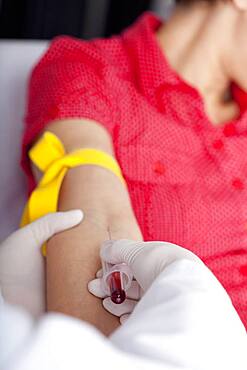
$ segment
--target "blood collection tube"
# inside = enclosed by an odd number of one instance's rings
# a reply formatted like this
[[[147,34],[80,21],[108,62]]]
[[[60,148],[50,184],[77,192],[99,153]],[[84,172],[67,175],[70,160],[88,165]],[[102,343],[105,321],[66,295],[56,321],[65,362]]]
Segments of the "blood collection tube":
[[[103,277],[102,280],[102,287],[105,293],[110,296],[112,301],[116,304],[120,304],[124,302],[126,298],[126,291],[130,288],[132,279],[133,279],[133,275],[128,265],[124,263],[115,265],[110,264],[103,261],[102,262]]]

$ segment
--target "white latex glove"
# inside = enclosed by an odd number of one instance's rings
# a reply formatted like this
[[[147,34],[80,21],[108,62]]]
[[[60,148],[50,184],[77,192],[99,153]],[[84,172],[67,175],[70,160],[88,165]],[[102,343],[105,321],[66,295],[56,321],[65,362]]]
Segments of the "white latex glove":
[[[47,241],[52,236],[57,233],[73,227],[80,223],[83,218],[83,213],[79,210],[73,210],[73,211],[53,213],[41,218],[27,226],[20,229],[9,236],[0,246],[0,286],[4,300],[10,303],[20,305],[30,312],[35,318],[45,312],[45,295],[44,291],[45,281],[44,260],[40,249],[43,243]]]
[[[129,240],[120,240],[116,241],[108,241],[103,244],[100,253],[102,260],[112,264],[125,263],[131,268],[135,280],[132,281],[132,285],[126,293],[127,299],[121,304],[114,304],[111,300],[111,298],[106,296],[102,289],[101,284],[102,270],[97,273],[97,278],[89,282],[88,287],[89,291],[94,295],[100,298],[103,298],[103,305],[107,311],[119,317],[121,323],[125,322],[141,297],[148,289],[161,272],[169,265],[177,260],[186,259],[192,260],[198,263],[203,264],[203,263],[198,257],[188,250],[174,244],[166,242],[137,242]]]

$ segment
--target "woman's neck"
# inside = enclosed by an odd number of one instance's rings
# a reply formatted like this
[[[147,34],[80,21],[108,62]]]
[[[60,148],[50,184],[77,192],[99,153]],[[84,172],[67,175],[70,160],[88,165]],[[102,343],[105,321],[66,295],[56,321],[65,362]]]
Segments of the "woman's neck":
[[[229,53],[231,46],[231,29],[234,25],[234,10],[231,4],[227,5],[224,1],[211,5],[203,1],[186,8],[182,7],[178,7],[168,22],[159,28],[157,35],[157,39],[170,65],[185,81],[199,90],[208,89],[214,84],[222,78],[223,73],[225,66],[225,59]]]

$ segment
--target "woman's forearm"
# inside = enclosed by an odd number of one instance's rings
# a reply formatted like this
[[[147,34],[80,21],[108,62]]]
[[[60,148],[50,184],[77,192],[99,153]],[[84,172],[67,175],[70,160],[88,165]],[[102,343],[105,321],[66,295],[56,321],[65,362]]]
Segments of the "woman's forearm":
[[[64,181],[60,198],[59,210],[66,210],[76,208],[80,208],[84,211],[85,217],[81,225],[72,230],[63,233],[51,239],[47,247],[47,300],[48,310],[57,311],[65,313],[85,320],[96,326],[106,334],[109,334],[118,324],[118,320],[109,314],[103,309],[101,301],[93,297],[87,290],[87,282],[94,277],[96,272],[100,267],[99,252],[99,248],[102,242],[108,238],[108,234],[107,229],[110,228],[112,238],[121,238],[142,239],[134,218],[128,211],[123,209],[117,215],[117,210],[111,210],[111,205],[109,204],[97,194],[97,190],[103,193],[104,183],[108,189],[112,188],[112,192],[115,196],[119,196],[119,188],[122,186],[118,179],[106,171],[97,168],[93,169],[80,167],[69,172]]]
[[[118,324],[118,320],[103,309],[101,301],[91,295],[87,289],[87,283],[95,276],[95,272],[100,268],[99,249],[102,242],[109,238],[108,229],[109,227],[112,239],[125,238],[141,240],[142,236],[132,210],[127,190],[117,177],[107,170],[94,166],[82,166],[68,171],[63,182],[59,199],[59,210],[65,210],[79,208],[83,210],[85,217],[80,226],[55,236],[48,242],[47,249],[47,302],[48,310],[61,312],[87,321],[94,325],[106,334],[111,333]],[[80,146],[79,139],[74,145],[72,136],[69,140],[64,139],[67,152],[79,147],[91,146],[108,151],[111,155],[111,149],[103,138],[93,138],[86,140],[84,135]],[[56,131],[56,123],[55,128],[51,126],[53,132],[59,135],[62,140],[61,125]],[[105,148],[100,147],[105,145]]]

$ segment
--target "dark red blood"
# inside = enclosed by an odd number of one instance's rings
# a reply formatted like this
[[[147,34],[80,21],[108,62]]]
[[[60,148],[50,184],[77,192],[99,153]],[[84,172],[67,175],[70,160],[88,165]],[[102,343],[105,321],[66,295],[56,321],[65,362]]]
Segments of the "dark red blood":
[[[112,292],[111,297],[112,302],[116,304],[120,304],[124,302],[126,298],[126,294],[124,290],[114,290],[116,291]]]
[[[123,303],[126,298],[126,295],[124,290],[122,289],[121,278],[120,272],[113,272],[109,277],[108,281],[110,289],[112,303],[113,301],[115,304],[119,304]]]

